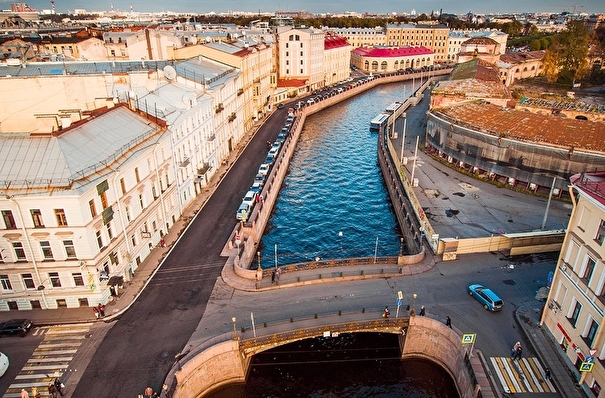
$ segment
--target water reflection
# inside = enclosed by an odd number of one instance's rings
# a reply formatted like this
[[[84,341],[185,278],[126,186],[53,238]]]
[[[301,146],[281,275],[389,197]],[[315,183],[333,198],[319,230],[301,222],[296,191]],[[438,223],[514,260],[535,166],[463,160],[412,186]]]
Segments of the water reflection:
[[[306,121],[296,150],[273,213],[261,242],[262,267],[269,268],[278,265],[310,260],[352,257],[396,256],[400,249],[400,233],[377,162],[377,134],[369,131],[369,121],[394,101],[403,99],[403,84],[393,84],[375,89],[310,117]]]

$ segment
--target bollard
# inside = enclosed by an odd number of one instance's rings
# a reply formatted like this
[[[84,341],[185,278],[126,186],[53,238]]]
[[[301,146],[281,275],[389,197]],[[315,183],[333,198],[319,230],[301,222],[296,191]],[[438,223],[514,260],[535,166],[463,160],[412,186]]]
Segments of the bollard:
[[[266,328],[267,327],[267,323],[265,322],[263,322],[263,327]]]
[[[300,277],[297,277],[297,282],[300,282]]]
[[[322,274],[319,274],[319,279],[322,279]]]
[[[338,312],[339,317],[340,316],[342,315],[342,311],[340,309]]]
[[[384,274],[384,269],[381,269],[380,274]]]
[[[361,276],[365,275],[364,274],[364,270],[361,270],[360,273]]]
[[[340,272],[340,277],[343,277],[343,272]]]
[[[365,313],[366,309],[364,308],[362,308],[362,313]]]
[[[293,323],[293,317],[290,318],[290,323]]]
[[[316,314],[314,314],[314,318],[317,319],[318,319],[318,315]]]

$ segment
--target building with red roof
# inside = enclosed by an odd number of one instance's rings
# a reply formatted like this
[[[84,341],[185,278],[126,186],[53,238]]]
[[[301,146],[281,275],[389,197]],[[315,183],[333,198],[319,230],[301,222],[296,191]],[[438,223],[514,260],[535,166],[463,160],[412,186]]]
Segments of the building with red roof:
[[[409,68],[418,69],[425,66],[430,66],[434,64],[434,52],[424,46],[418,47],[381,47],[357,48],[351,52],[351,64],[359,69],[369,73],[387,73]]]

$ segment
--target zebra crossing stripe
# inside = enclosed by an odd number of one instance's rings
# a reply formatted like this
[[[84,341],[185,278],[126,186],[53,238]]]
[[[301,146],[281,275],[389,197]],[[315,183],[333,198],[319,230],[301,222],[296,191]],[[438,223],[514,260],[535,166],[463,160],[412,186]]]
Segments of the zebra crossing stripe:
[[[535,357],[516,360],[506,357],[491,357],[490,360],[497,376],[506,392],[511,393],[533,393],[556,392],[554,386],[551,381],[544,378],[544,370],[539,362]]]

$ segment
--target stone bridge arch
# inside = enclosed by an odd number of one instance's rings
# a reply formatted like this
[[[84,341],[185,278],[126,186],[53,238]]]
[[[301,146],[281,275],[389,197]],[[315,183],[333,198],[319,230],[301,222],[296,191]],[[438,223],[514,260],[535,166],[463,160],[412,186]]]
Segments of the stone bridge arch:
[[[167,378],[166,383],[174,398],[200,398],[225,385],[233,383],[245,383],[251,360],[254,354],[293,342],[316,337],[335,336],[341,333],[398,333],[402,359],[424,359],[437,364],[446,370],[456,385],[460,398],[474,398],[478,392],[472,369],[466,365],[468,353],[461,343],[460,338],[455,332],[438,321],[428,317],[413,316],[408,318],[395,318],[326,324],[304,327],[292,322],[290,328],[253,338],[239,340],[233,338],[237,334],[226,334],[190,352],[179,360]]]

